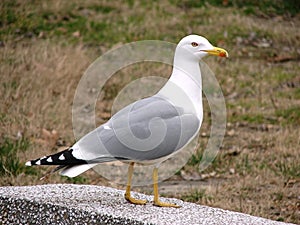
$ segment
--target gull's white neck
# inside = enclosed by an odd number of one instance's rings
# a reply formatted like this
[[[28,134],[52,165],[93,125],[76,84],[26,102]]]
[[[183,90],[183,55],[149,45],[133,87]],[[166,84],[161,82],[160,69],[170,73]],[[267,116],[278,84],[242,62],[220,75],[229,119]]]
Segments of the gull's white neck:
[[[166,84],[158,93],[158,95],[162,95],[171,101],[178,106],[181,106],[195,114],[202,120],[203,115],[202,98],[202,82],[201,73],[199,65],[199,60],[192,57],[189,52],[180,51],[176,50],[174,60],[173,70],[169,80]]]

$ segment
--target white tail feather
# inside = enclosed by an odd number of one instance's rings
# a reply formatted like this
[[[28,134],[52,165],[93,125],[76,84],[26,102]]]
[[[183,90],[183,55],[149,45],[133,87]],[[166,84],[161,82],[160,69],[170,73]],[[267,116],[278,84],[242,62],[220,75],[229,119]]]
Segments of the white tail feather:
[[[97,165],[98,164],[81,164],[83,165],[78,165],[66,168],[59,172],[61,175],[71,177],[71,178],[75,177],[88,170]]]

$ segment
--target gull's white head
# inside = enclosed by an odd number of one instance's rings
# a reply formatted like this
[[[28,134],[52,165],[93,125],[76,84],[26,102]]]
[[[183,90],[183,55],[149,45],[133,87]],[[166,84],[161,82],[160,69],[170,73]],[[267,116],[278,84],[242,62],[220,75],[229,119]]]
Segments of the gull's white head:
[[[202,58],[207,55],[213,55],[221,57],[228,57],[228,55],[227,51],[221,48],[215,47],[205,38],[201,36],[197,35],[189,35],[180,40],[177,46],[176,51],[181,52],[180,50],[186,50],[194,56],[193,58],[200,60]]]

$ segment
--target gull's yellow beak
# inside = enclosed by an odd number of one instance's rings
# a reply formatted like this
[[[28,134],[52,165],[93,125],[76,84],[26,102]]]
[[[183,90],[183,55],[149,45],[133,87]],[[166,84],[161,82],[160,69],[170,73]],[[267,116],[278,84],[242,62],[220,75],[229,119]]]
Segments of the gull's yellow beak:
[[[216,47],[215,47],[211,50],[201,50],[203,51],[208,53],[208,54],[217,56],[221,57],[225,57],[227,58],[229,56],[227,51],[224,49]]]

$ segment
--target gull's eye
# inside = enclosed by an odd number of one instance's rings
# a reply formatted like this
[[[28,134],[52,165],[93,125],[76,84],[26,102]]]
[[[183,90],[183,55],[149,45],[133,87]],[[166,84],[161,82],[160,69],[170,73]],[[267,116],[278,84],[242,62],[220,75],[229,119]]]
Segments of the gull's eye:
[[[198,45],[198,43],[194,42],[191,43],[191,44],[193,47],[197,47]]]

